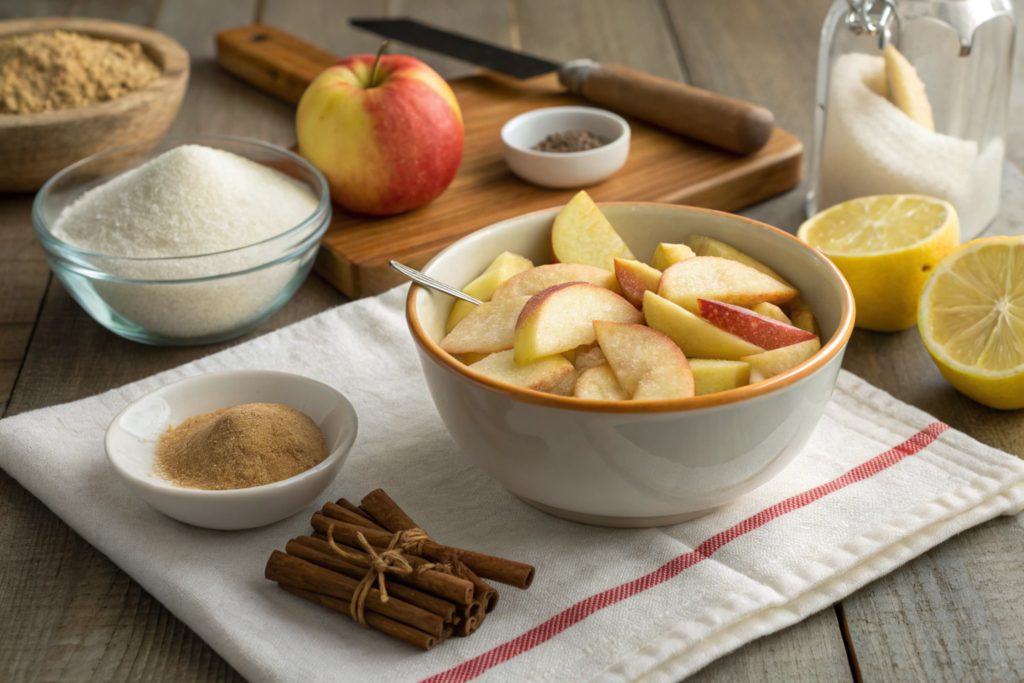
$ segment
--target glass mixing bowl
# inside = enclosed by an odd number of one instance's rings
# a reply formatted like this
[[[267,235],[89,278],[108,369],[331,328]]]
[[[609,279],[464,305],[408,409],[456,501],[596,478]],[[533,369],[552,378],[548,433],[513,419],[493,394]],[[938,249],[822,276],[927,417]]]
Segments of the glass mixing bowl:
[[[122,337],[147,344],[171,346],[197,345],[228,340],[246,333],[274,314],[292,297],[310,271],[322,237],[330,222],[332,213],[327,182],[320,172],[303,158],[280,147],[256,140],[224,136],[193,136],[114,148],[87,158],[61,171],[47,182],[35,197],[32,215],[34,229],[51,268],[78,303],[100,324]],[[309,186],[319,200],[316,210],[303,221],[266,240],[231,250],[194,256],[159,258],[131,258],[87,252],[55,237],[51,228],[64,209],[87,191],[141,165],[171,149],[186,144],[196,144],[227,151],[275,169]]]

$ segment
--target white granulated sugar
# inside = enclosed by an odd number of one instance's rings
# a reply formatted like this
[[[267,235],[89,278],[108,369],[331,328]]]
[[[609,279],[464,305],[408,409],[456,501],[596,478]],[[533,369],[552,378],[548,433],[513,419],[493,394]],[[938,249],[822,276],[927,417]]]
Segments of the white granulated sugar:
[[[977,235],[997,214],[999,201],[999,181],[1003,163],[1004,143],[995,138],[981,151],[975,142],[928,131],[912,120],[868,85],[884,68],[883,57],[849,53],[836,60],[830,79],[830,94],[825,129],[818,211],[852,198],[880,194],[924,194],[947,200],[957,208],[964,240]]]
[[[291,253],[315,233],[322,222],[310,223],[284,245],[275,243],[250,246],[293,229],[316,212],[320,198],[307,186],[279,172],[229,152],[196,145],[186,145],[174,149],[82,195],[62,212],[52,229],[55,237],[89,252],[136,259],[89,257],[96,267],[115,279],[91,279],[92,290],[118,315],[154,334],[170,339],[208,339],[230,334],[261,316],[310,260],[313,254],[310,250],[269,267],[261,267]],[[212,278],[195,282],[179,282],[196,278]]]
[[[53,234],[69,244],[94,253],[141,258],[188,256],[218,252],[253,244],[274,236],[296,226],[315,211],[319,200],[308,187],[275,170],[228,152],[198,145],[184,145],[167,152],[147,163],[87,192],[64,210],[54,225]]]

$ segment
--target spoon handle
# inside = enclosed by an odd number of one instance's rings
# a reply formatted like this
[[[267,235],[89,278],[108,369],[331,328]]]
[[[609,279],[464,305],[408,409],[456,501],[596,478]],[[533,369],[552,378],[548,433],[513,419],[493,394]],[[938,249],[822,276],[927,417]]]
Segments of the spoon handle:
[[[452,287],[425,275],[418,271],[391,260],[390,265],[394,270],[404,275],[415,282],[423,286],[449,295],[475,305],[480,305],[482,302]]]

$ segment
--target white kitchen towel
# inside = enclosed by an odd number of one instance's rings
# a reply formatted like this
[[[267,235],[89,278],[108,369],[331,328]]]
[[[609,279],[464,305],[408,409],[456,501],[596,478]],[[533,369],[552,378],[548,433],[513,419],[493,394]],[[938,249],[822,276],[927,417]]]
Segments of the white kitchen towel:
[[[178,616],[251,681],[584,681],[675,681],[752,640],[799,621],[966,528],[1024,507],[1024,462],[981,444],[844,372],[809,446],[776,479],[731,505],[695,521],[661,529],[621,530],[590,527],[549,517],[514,498],[461,455],[434,410],[403,318],[404,286],[379,297],[352,303],[177,369],[80,401],[0,420],[0,465]],[[204,530],[171,521],[132,496],[107,464],[101,439],[110,419],[131,400],[165,383],[199,372],[265,367],[314,377],[344,391],[358,410],[361,431],[349,459],[331,488],[304,512],[269,527],[239,533]],[[382,486],[434,537],[449,544],[532,563],[538,572],[528,592],[501,586],[501,604],[472,638],[448,640],[427,654],[291,595],[262,577],[267,557],[293,537],[308,533],[311,514],[326,500],[355,499]]]

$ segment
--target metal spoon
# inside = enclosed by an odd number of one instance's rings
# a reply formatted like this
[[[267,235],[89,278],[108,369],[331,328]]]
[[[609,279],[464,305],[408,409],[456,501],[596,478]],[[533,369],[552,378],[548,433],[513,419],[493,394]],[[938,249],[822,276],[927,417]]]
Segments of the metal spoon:
[[[414,269],[410,268],[391,259],[390,265],[394,270],[404,275],[415,282],[423,286],[449,295],[475,305],[480,305],[482,302],[452,287],[430,277]]]

